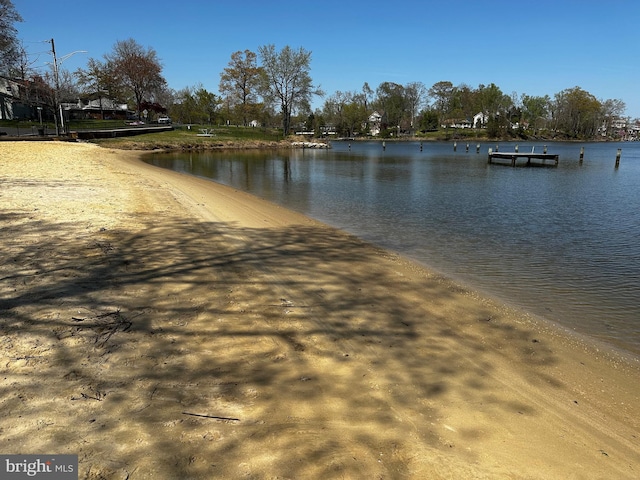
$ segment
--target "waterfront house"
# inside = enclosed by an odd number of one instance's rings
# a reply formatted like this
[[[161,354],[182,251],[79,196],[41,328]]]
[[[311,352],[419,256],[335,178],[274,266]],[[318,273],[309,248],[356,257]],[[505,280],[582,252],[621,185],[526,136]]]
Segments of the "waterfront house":
[[[368,123],[369,131],[372,136],[376,136],[380,134],[383,116],[375,110],[368,118]]]
[[[473,118],[472,122],[473,128],[483,128],[485,127],[488,120],[488,115],[482,112],[478,112]]]

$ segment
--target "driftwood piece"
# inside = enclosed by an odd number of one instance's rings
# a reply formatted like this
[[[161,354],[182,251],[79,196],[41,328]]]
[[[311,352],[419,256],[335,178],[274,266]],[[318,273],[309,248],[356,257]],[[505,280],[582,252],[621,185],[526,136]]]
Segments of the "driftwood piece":
[[[237,418],[228,417],[214,416],[210,415],[193,413],[187,412],[182,412],[182,414],[191,416],[207,418],[218,420],[227,421],[232,421],[237,422],[241,420]]]

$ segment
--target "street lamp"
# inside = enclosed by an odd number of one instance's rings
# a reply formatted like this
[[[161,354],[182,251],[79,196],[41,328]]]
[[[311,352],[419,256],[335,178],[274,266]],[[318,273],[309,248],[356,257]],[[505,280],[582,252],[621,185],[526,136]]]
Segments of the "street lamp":
[[[75,51],[65,55],[58,60],[56,56],[54,40],[53,37],[50,41],[52,50],[54,74],[55,88],[54,97],[54,101],[60,117],[60,123],[56,122],[56,133],[58,137],[60,134],[60,128],[65,131],[63,112],[59,97],[59,91],[60,87],[59,82],[59,64],[61,64],[67,59],[77,53],[87,53],[87,51],[81,50]]]

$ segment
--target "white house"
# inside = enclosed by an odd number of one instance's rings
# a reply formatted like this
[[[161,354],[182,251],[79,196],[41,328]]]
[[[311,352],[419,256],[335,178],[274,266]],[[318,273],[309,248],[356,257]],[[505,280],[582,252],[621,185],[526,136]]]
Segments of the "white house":
[[[376,136],[380,134],[381,128],[382,119],[382,115],[375,110],[368,118],[369,126],[369,130],[372,136]]]
[[[481,112],[475,115],[472,122],[473,128],[481,128],[485,126],[488,120],[488,116],[485,113]]]

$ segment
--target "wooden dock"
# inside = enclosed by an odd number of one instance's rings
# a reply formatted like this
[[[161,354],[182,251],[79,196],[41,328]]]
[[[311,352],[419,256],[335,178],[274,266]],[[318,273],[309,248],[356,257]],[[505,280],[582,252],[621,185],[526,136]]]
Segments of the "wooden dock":
[[[488,155],[488,163],[491,164],[509,165],[513,167],[520,166],[534,166],[557,167],[559,159],[559,155],[555,154],[539,153],[498,152],[494,152],[490,151]],[[526,163],[517,162],[522,159],[527,159]],[[548,161],[553,161],[553,164],[546,162]]]

